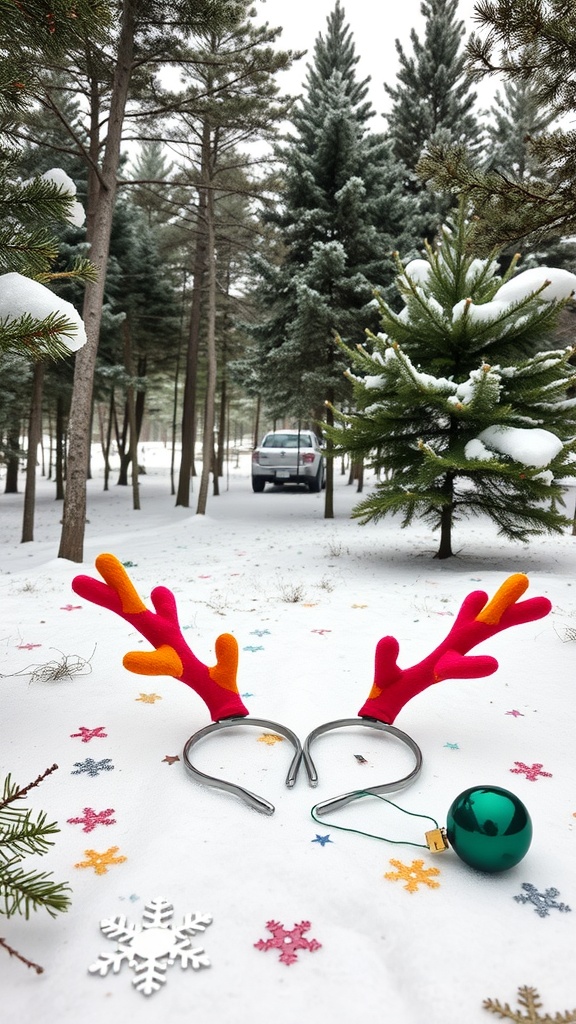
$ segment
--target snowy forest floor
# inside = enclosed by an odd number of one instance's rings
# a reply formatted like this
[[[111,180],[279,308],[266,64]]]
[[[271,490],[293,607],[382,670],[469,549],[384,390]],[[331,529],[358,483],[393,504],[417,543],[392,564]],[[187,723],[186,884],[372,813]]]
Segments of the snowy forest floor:
[[[512,545],[486,520],[464,521],[454,528],[454,559],[434,560],[438,537],[421,523],[402,531],[394,520],[361,527],[349,514],[360,497],[337,473],[334,520],[323,519],[324,496],[288,486],[251,493],[249,452],[226,471],[219,498],[210,496],[205,517],[175,506],[168,477],[169,452],[146,444],[140,511],[132,511],[130,486],[103,492],[100,466],[90,482],[84,566],[57,559],[62,509],[51,482],[39,478],[34,543],[19,544],[23,495],[0,495],[1,701],[4,722],[0,767],[25,785],[56,760],[60,767],[29,800],[58,821],[61,830],[41,866],[71,883],[72,908],[52,921],[43,913],[2,923],[5,940],[45,967],[41,978],[0,952],[0,984],[10,1024],[33,1014],[38,1024],[98,1024],[136,1014],[142,1023],[176,1019],[193,1009],[198,1024],[283,1024],[302,1021],[420,1024],[480,1024],[491,1019],[481,1004],[488,997],[516,1006],[520,986],[535,987],[549,1015],[576,1007],[572,965],[576,921],[574,741],[574,669],[576,654],[576,539],[568,533]],[[277,811],[268,819],[228,795],[189,780],[179,759],[187,736],[210,721],[202,701],[173,679],[133,676],[122,667],[122,656],[141,641],[125,621],[76,597],[69,584],[79,571],[96,577],[94,557],[106,550],[122,560],[144,601],[160,582],[174,590],[187,640],[199,658],[211,665],[217,633],[233,632],[240,646],[239,689],[252,714],[291,726],[301,738],[323,721],[355,715],[372,687],[375,643],[386,633],[398,637],[401,666],[417,662],[442,640],[466,594],[479,588],[491,595],[509,574],[520,571],[531,577],[527,597],[545,594],[554,607],[548,618],[500,633],[481,648],[499,659],[500,670],[488,679],[445,681],[413,698],[395,722],[423,748],[424,770],[412,786],[391,799],[406,809],[443,820],[451,801],[469,785],[499,785],[523,799],[534,821],[533,845],[520,865],[500,875],[480,875],[448,852],[436,859],[438,889],[421,880],[415,892],[385,877],[394,858],[406,867],[419,858],[432,867],[427,850],[391,845],[330,828],[338,824],[420,843],[419,823],[372,801],[359,801],[321,826],[310,819],[310,805],[331,795],[398,777],[410,768],[410,755],[366,728],[323,737],[318,746],[319,787],[310,791],[302,775],[292,793],[282,786],[288,755],[286,742],[258,742],[254,729],[212,739],[198,753],[199,768],[232,778],[274,801]],[[97,926],[102,917],[124,914],[137,925],[146,901],[161,895],[175,905],[175,920],[196,909],[213,912],[215,924],[193,942],[206,948],[211,971],[168,971],[166,987],[147,1001],[132,987],[128,963],[105,979],[88,974],[88,965],[113,948]],[[255,947],[270,922],[311,922],[307,936],[321,944],[312,957],[304,947],[290,966]],[[89,659],[89,674],[57,682],[31,681],[30,672],[61,654]],[[104,821],[89,834],[70,818],[113,808],[114,824]],[[516,899],[525,883],[548,895],[545,915]],[[104,872],[83,866],[91,849],[104,855],[116,849]],[[74,768],[89,758],[110,761],[95,777]],[[541,766],[532,779],[513,766]],[[573,911],[557,910],[552,888]],[[567,495],[567,514],[574,511],[574,492]],[[85,747],[81,729],[96,733]]]

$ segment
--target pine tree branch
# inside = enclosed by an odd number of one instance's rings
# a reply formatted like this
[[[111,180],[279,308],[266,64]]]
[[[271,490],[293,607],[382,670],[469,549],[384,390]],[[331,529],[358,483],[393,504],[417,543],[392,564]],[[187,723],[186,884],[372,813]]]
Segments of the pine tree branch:
[[[8,952],[9,956],[17,958],[28,967],[36,971],[37,975],[44,972],[44,968],[38,964],[28,959],[8,944],[4,938],[0,937],[0,945]]]
[[[42,781],[58,769],[58,765],[54,764],[47,769],[32,782],[25,787],[12,789],[9,775],[6,780],[3,798],[0,802],[0,811],[2,811],[7,805],[15,800],[24,798],[30,790],[40,785]]]

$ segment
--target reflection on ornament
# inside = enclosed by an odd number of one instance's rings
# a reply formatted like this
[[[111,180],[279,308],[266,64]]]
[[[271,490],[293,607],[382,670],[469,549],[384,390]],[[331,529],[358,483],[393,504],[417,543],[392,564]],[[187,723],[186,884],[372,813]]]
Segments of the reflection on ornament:
[[[528,811],[520,799],[508,790],[494,786],[476,786],[463,791],[453,802],[448,812],[446,831],[448,842],[460,859],[477,870],[492,873],[507,870],[520,862],[528,851],[532,837],[532,824]]]

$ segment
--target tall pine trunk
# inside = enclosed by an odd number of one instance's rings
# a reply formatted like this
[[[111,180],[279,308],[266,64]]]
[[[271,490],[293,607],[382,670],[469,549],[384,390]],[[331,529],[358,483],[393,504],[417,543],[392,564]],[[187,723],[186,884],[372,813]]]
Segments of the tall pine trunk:
[[[65,405],[63,396],[60,393],[57,397],[56,407],[55,440],[55,483],[56,487],[55,500],[64,500],[64,461],[65,439]]]
[[[132,480],[133,510],[140,510],[138,467],[137,449],[138,437],[133,379],[133,371],[131,337],[130,327],[128,317],[123,322],[124,346],[124,364],[127,376],[129,380],[126,399],[128,416],[129,434],[129,443],[128,454],[132,469]]]
[[[210,471],[214,468],[214,436],[216,381],[217,368],[216,361],[216,278],[215,237],[214,212],[214,189],[208,189],[206,209],[206,227],[208,266],[207,337],[207,375],[204,418],[203,451],[202,471],[196,513],[205,515],[207,500]]]
[[[89,184],[87,227],[87,240],[90,244],[90,257],[99,269],[98,281],[86,283],[83,314],[88,341],[76,354],[72,399],[69,423],[69,449],[67,463],[67,479],[61,538],[58,556],[77,562],[82,562],[86,513],[86,483],[89,461],[91,410],[94,376],[99,338],[112,220],[114,210],[123,123],[133,64],[136,17],[138,0],[124,0],[121,6],[121,25],[117,57],[113,77],[106,144],[101,170],[97,171],[99,146],[98,125],[100,113],[97,91],[92,95],[90,151],[92,162]]]
[[[20,424],[17,422],[10,425],[7,435],[7,445],[8,453],[6,463],[6,473],[4,494],[18,493],[18,479],[20,455]]]
[[[200,188],[198,194],[198,228],[193,273],[193,285],[187,353],[182,415],[181,446],[181,457],[176,502],[177,506],[190,507],[190,482],[193,471],[196,423],[196,392],[201,318],[204,284],[207,265],[207,217],[208,189]],[[203,128],[202,159],[201,173],[204,179],[209,175],[209,163],[210,139],[209,124],[205,122]]]
[[[34,537],[36,466],[38,449],[42,439],[42,406],[45,365],[44,361],[40,360],[34,366],[31,407],[30,411],[28,435],[28,445],[22,531],[21,543],[32,542]]]
[[[325,501],[324,518],[330,519],[334,517],[334,462],[332,454],[333,448],[333,443],[329,438],[326,443],[326,478]],[[334,417],[331,405],[333,394],[333,390],[329,388],[329,396],[326,408],[326,422],[329,427],[334,426]]]

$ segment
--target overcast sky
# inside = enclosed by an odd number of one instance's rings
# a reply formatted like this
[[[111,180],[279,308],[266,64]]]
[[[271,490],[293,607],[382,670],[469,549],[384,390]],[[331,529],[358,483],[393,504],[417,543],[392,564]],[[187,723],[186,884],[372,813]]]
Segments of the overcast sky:
[[[395,40],[400,39],[406,53],[411,55],[410,30],[414,27],[421,40],[424,35],[424,19],[421,13],[421,0],[342,0],[347,22],[352,30],[357,54],[360,58],[358,73],[362,78],[370,76],[372,80],[370,97],[377,113],[381,113],[390,106],[382,82],[394,84],[398,68]],[[312,60],[314,43],[319,33],[325,34],[327,17],[334,8],[336,0],[255,0],[259,23],[268,21],[271,27],[282,26],[283,32],[278,45],[287,49],[308,50],[307,54],[291,70],[278,76],[282,91],[298,93],[306,74],[306,64]],[[465,24],[467,35],[477,27],[473,20],[474,0],[459,0],[459,15]],[[495,86],[491,83],[477,89],[484,105],[488,105]]]

